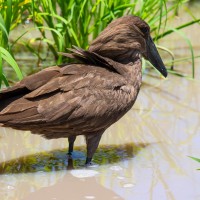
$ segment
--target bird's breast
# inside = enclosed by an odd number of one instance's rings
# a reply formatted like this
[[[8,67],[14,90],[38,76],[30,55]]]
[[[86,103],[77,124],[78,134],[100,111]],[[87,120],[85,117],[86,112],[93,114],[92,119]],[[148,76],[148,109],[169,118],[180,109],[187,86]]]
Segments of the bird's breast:
[[[120,93],[119,97],[120,95],[120,101],[123,105],[124,104],[125,107],[129,107],[133,105],[136,99],[139,92],[140,87],[139,83],[138,85],[134,85],[128,84],[129,85],[125,85],[121,87],[119,93]]]

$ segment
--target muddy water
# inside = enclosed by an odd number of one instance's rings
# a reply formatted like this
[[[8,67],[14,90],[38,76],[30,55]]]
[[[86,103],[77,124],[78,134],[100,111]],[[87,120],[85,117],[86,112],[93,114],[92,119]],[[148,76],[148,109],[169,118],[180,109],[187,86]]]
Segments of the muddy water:
[[[73,155],[73,160],[68,160],[66,153],[67,139],[47,140],[35,135],[32,135],[28,132],[12,131],[14,130],[1,128],[0,133],[0,195],[2,200],[7,200],[56,199],[125,199],[129,200],[136,199],[148,200],[150,199],[161,200],[170,199],[196,200],[200,199],[200,172],[196,169],[200,168],[200,164],[187,156],[200,157],[200,150],[199,146],[200,140],[200,93],[198,93],[200,85],[199,81],[192,81],[177,77],[170,76],[167,80],[158,79],[153,72],[149,72],[149,75],[144,77],[143,86],[137,101],[133,109],[117,123],[107,130],[103,137],[98,151],[95,155],[94,161],[100,165],[93,168],[83,168],[85,156],[84,139],[80,136],[76,142],[76,149]]]

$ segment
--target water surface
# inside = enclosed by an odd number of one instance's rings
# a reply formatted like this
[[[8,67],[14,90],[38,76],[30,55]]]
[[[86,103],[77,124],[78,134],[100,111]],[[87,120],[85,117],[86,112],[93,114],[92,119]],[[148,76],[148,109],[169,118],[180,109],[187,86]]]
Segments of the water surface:
[[[200,168],[200,164],[188,157],[189,156],[199,157],[200,153],[199,145],[200,141],[200,93],[195,92],[199,90],[200,84],[198,81],[192,81],[177,77],[171,76],[166,80],[156,77],[153,73],[152,76],[145,76],[140,94],[136,103],[132,110],[117,123],[110,127],[103,136],[99,149],[95,156],[95,160],[100,166],[93,168],[84,168],[83,165],[85,157],[84,139],[80,136],[76,142],[76,149],[73,162],[68,161],[66,154],[67,140],[65,139],[47,140],[36,135],[32,135],[28,132],[14,131],[10,129],[0,128],[0,193],[1,199],[44,199],[125,199],[129,200],[136,199],[141,199],[145,200],[152,199],[161,200],[176,199],[196,200],[200,199],[200,192],[199,188],[200,180],[200,172],[196,169]]]
[[[109,128],[104,134],[94,160],[99,166],[92,168],[84,168],[83,165],[85,158],[85,142],[83,137],[77,137],[76,146],[72,161],[66,156],[67,148],[67,139],[62,139],[48,140],[36,135],[32,135],[28,132],[17,131],[9,129],[0,128],[0,200],[37,200],[92,199],[159,200],[200,200],[200,192],[199,188],[200,182],[200,163],[193,160],[188,156],[200,157],[200,108],[199,104],[200,100],[200,94],[199,90],[200,86],[199,78],[200,72],[200,62],[197,58],[196,63],[196,80],[194,81],[170,75],[166,80],[161,78],[152,71],[148,71],[148,76],[144,75],[142,88],[135,105],[120,121]],[[190,55],[188,47],[184,39],[175,34],[165,38],[161,41],[160,45],[167,47],[175,53],[176,58]],[[195,55],[200,55],[200,50],[198,41],[200,33],[199,24],[184,30],[185,34],[190,38],[195,50]],[[184,63],[177,63],[174,68],[186,74],[191,75],[191,61]],[[171,22],[172,25],[181,23],[190,20],[187,15],[181,15]],[[192,7],[192,12],[197,12],[200,8],[196,5]],[[34,62],[29,60],[28,65]],[[29,37],[33,37],[30,32]],[[23,58],[20,62],[24,63]],[[165,58],[164,52],[161,52]],[[28,72],[33,69],[28,69]]]

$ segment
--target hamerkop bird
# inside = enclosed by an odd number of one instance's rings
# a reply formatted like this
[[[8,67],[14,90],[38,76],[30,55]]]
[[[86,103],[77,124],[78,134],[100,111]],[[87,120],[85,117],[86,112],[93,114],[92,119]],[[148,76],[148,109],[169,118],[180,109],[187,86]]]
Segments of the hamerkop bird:
[[[133,105],[137,97],[140,87],[142,79],[142,62],[141,58],[142,56],[151,62],[154,67],[165,77],[167,76],[167,71],[151,38],[149,25],[137,16],[126,16],[117,19],[110,23],[91,44],[88,50],[84,50],[76,47],[72,48],[70,54],[64,53],[62,54],[80,61],[77,63],[72,63],[61,67],[56,66],[45,69],[37,73],[27,77],[10,88],[3,90],[0,94],[0,122],[3,126],[21,130],[29,130],[34,134],[39,134],[48,139],[59,138],[68,138],[69,144],[69,155],[73,150],[73,146],[77,135],[84,135],[86,139],[87,149],[86,165],[90,164],[93,156],[97,148],[102,135],[106,129],[122,117]]]

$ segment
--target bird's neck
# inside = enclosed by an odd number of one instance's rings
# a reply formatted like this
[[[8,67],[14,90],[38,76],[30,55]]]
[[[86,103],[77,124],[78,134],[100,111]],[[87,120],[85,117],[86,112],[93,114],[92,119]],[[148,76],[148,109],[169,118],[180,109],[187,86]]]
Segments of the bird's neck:
[[[142,70],[141,57],[140,53],[137,51],[133,51],[123,57],[124,59],[121,58],[121,62],[115,59],[105,56],[103,56],[97,53],[90,50],[87,51],[77,47],[73,47],[75,48],[70,50],[73,52],[71,54],[67,53],[62,53],[62,55],[72,58],[74,58],[82,62],[83,63],[95,66],[102,67],[119,74],[126,78],[127,82],[134,85],[136,79],[136,82],[140,83]]]
[[[126,63],[123,63],[117,62],[109,58],[104,57],[104,58],[106,61],[108,63],[114,68],[116,72],[123,76],[127,81],[129,84],[134,85],[135,88],[140,88],[140,87],[142,80],[142,60],[140,54],[136,54],[138,55],[133,58],[129,58],[129,63],[127,58]]]
[[[135,60],[136,61],[128,64],[130,65],[125,65],[126,69],[127,67],[127,72],[126,77],[129,82],[130,83],[136,87],[140,88],[142,80],[142,61],[140,57],[139,59]]]
[[[136,60],[140,58],[140,51],[136,48],[129,48],[128,45],[120,44],[114,46],[108,46],[108,44],[103,44],[99,47],[98,45],[93,45],[93,44],[89,47],[89,51],[93,52],[103,57],[106,57],[111,59],[114,61],[119,62],[117,63],[127,64],[131,62],[135,62]],[[135,45],[137,46],[136,42]]]

